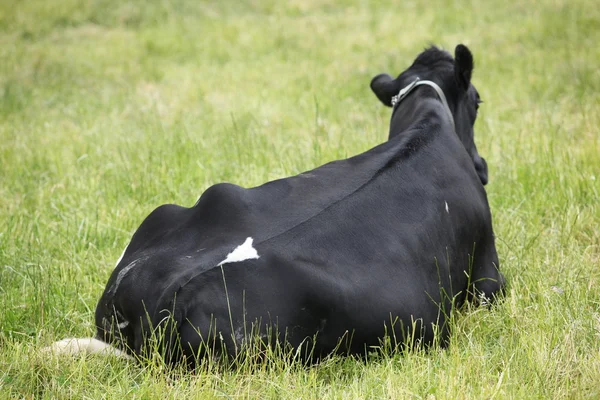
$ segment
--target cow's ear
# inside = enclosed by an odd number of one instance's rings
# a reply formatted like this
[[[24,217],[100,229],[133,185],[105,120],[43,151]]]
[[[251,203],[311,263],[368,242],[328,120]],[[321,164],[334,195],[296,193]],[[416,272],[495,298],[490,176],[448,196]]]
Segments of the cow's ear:
[[[371,89],[383,104],[389,107],[393,106],[391,102],[393,96],[397,95],[400,89],[399,83],[387,74],[379,74],[373,78],[370,84]]]
[[[467,47],[462,44],[458,44],[455,49],[455,73],[456,79],[460,86],[465,90],[467,90],[469,86],[474,65],[473,64],[473,57],[470,51]]]

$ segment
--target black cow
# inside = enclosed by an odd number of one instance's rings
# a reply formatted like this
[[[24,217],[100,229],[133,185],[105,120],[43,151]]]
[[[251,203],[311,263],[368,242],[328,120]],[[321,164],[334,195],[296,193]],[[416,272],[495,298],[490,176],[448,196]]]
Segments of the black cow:
[[[308,345],[316,357],[335,351],[363,354],[386,334],[431,345],[437,336],[443,345],[448,337],[447,316],[452,307],[472,298],[490,300],[503,287],[504,279],[499,272],[489,205],[483,185],[487,183],[487,165],[475,149],[473,128],[480,99],[470,81],[473,67],[472,55],[466,46],[458,45],[453,56],[434,47],[423,51],[409,68],[395,79],[384,74],[374,77],[370,87],[385,105],[394,105],[388,141],[354,157],[329,163],[300,175],[273,181],[249,190],[226,182],[209,187],[192,208],[166,204],[153,211],[136,231],[111,276],[96,309],[97,339],[65,339],[53,347],[69,351],[106,349],[109,342],[129,354],[142,354],[148,347],[152,335],[162,331],[160,344],[170,362],[195,359],[207,346],[235,354],[251,331],[273,344],[274,339],[300,349]]]

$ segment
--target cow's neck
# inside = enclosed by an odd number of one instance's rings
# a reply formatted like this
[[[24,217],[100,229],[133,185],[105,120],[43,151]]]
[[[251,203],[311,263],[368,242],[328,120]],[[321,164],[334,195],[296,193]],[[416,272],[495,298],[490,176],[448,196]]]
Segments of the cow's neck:
[[[442,90],[435,83],[428,81],[421,81],[417,79],[401,90],[399,94],[393,99],[394,107],[390,127],[390,139],[396,136],[407,129],[418,128],[440,124],[450,124],[454,129],[454,120]]]

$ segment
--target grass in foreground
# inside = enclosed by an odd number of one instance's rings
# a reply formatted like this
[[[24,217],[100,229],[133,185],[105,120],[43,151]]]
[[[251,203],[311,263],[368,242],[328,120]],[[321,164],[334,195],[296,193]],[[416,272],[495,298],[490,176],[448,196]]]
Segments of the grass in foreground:
[[[399,6],[391,2],[267,1],[225,1],[209,5],[179,0],[152,2],[10,0],[0,3],[0,397],[73,398],[235,398],[600,398],[600,90],[599,10],[591,1],[540,1],[533,7],[521,2],[405,2]],[[43,358],[37,349],[63,337],[92,335],[93,310],[116,259],[141,221],[154,207],[167,202],[191,206],[206,187],[221,180],[249,186],[309,169],[328,161],[359,153],[386,139],[389,114],[367,87],[371,77],[380,72],[400,73],[430,41],[451,49],[460,41],[470,46],[477,62],[473,80],[485,101],[475,130],[479,150],[489,163],[491,181],[487,188],[493,214],[502,268],[509,283],[507,297],[497,308],[464,311],[455,319],[450,349],[385,356],[364,362],[336,357],[310,369],[272,357],[265,365],[231,370],[209,366],[196,374],[166,373],[159,361],[143,366],[103,357]]]

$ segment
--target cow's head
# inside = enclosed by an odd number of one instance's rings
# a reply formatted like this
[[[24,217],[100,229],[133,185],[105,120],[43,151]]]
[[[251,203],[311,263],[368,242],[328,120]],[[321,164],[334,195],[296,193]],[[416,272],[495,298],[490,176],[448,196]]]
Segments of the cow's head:
[[[488,173],[486,161],[479,155],[474,140],[474,132],[473,128],[481,100],[477,91],[471,83],[471,76],[473,68],[473,58],[471,52],[466,46],[460,44],[456,46],[454,59],[448,52],[434,47],[427,49],[420,54],[409,68],[394,79],[389,74],[379,74],[371,80],[371,88],[383,104],[392,107],[392,98],[398,94],[400,90],[406,87],[417,78],[434,82],[442,89],[453,117],[456,132],[472,159],[477,173],[484,186],[488,180]],[[390,137],[394,136],[394,131],[390,128]],[[392,116],[392,127],[396,124]],[[396,106],[402,108],[402,103]]]

